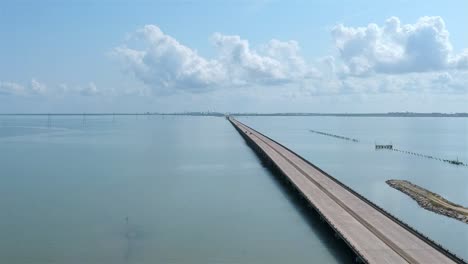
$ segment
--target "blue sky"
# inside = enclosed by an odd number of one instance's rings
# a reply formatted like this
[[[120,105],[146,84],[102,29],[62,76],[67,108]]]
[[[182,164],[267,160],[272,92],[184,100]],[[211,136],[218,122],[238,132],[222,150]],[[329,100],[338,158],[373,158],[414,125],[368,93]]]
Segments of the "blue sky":
[[[241,111],[278,112],[282,111],[331,112],[440,111],[447,112],[468,112],[468,47],[467,16],[468,2],[463,1],[303,1],[117,1],[0,0],[0,112],[60,112],[187,111]]]

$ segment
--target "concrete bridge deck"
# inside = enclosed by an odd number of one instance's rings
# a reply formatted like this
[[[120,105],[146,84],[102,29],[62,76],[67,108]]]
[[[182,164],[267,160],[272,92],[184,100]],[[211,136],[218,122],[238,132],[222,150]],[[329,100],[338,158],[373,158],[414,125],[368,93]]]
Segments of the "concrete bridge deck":
[[[463,263],[463,261],[422,236],[395,219],[324,172],[285,147],[229,116],[229,120],[256,152],[272,163],[319,213],[326,221],[353,250],[362,261],[371,263]]]

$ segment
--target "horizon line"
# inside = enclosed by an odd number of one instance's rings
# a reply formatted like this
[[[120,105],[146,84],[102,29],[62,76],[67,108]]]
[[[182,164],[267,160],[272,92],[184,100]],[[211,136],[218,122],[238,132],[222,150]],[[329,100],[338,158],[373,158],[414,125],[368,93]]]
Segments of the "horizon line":
[[[401,116],[410,115],[422,115],[429,116],[427,115],[442,116],[468,116],[468,112],[411,112],[407,111],[401,112],[332,112],[228,112],[206,111],[185,111],[183,112],[76,112],[34,113],[0,113],[0,116],[72,116],[95,115],[95,116],[122,115],[202,115],[206,116],[217,115],[228,116],[226,115],[261,116],[272,116],[276,115],[293,116],[321,116],[347,116],[358,115],[366,116],[373,115],[386,116],[397,115]]]

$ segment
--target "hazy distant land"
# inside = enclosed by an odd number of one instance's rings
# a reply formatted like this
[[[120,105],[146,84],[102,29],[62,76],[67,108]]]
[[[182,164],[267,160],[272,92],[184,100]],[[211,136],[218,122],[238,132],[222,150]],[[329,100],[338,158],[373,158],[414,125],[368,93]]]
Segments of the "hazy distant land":
[[[136,112],[132,113],[130,112],[108,113],[110,112],[94,113],[91,112],[87,113],[0,113],[0,116],[13,115],[19,115],[17,116],[26,115],[59,115],[64,116],[68,115],[72,116],[91,115],[99,116],[120,115],[166,115],[189,116],[217,116],[221,117],[229,115],[236,116],[321,116],[350,117],[468,117],[468,113],[440,113],[436,112],[430,113],[404,112],[373,113],[298,113],[280,113],[282,112],[274,113],[246,113],[225,112],[227,113],[219,112],[212,112],[208,111],[206,112],[175,112],[171,113],[153,112]]]
[[[186,112],[182,113],[157,113],[163,115],[180,115],[203,116],[223,116],[227,115],[238,116],[335,116],[368,117],[468,117],[468,113],[427,113],[405,112],[374,113],[279,113],[232,113],[210,112]]]

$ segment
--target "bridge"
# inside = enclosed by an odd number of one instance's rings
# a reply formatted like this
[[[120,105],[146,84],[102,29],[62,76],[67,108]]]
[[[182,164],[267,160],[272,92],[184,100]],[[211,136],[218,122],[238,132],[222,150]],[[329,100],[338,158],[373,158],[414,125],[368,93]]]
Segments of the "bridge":
[[[227,118],[259,156],[265,160],[285,178],[310,204],[338,235],[355,253],[358,260],[368,263],[464,263],[464,261],[408,226],[320,169],[282,145],[231,117]]]

